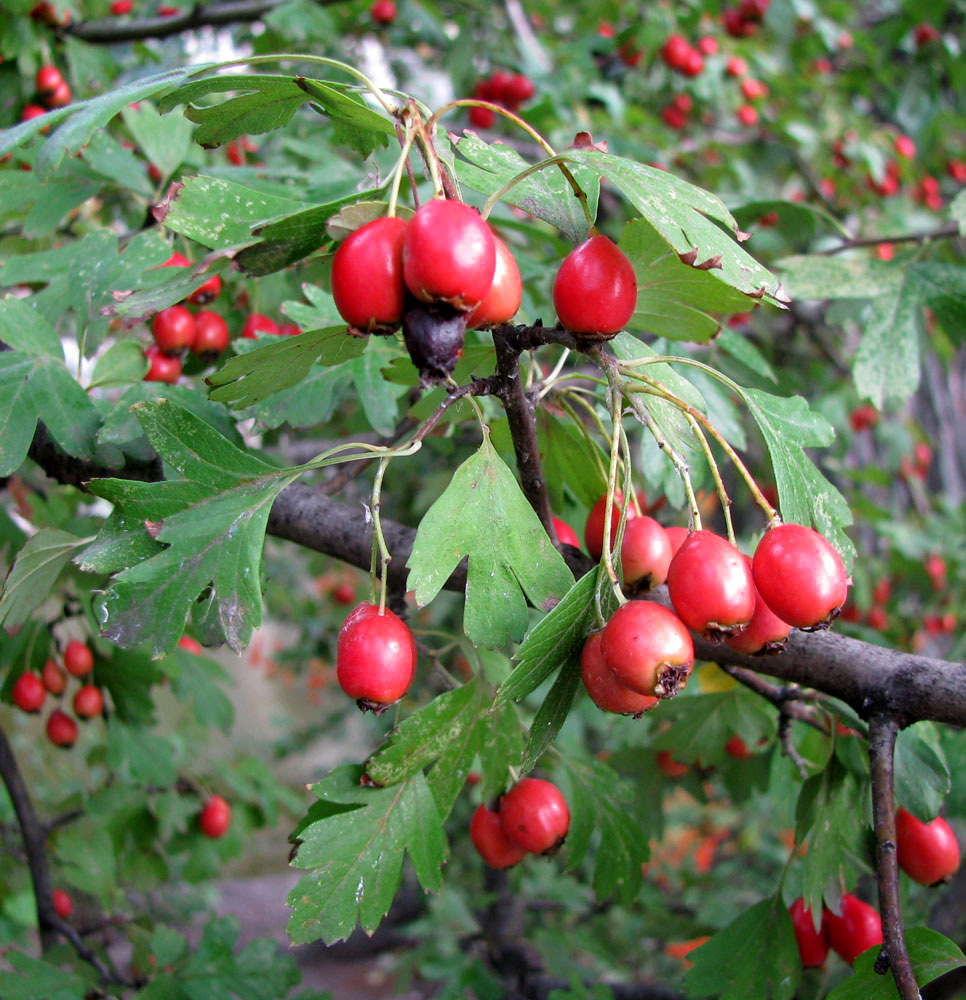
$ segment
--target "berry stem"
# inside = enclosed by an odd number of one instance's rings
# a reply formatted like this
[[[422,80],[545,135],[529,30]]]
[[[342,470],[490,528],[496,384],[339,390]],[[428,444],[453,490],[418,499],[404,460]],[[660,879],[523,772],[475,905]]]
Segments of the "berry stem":
[[[402,142],[402,147],[400,156],[393,170],[387,214],[388,218],[396,215],[398,199],[402,177],[408,165],[410,154],[415,137],[414,131],[408,124]]]
[[[373,571],[377,571],[380,583],[379,604],[379,615],[385,615],[387,588],[387,570],[392,558],[388,548],[382,528],[381,519],[381,492],[383,479],[389,463],[394,456],[387,455],[380,460],[374,477],[371,501],[371,510],[373,521]],[[378,546],[379,564],[377,569],[377,561],[376,550]]]
[[[614,500],[623,433],[622,420],[622,404],[623,398],[620,392],[611,389],[613,431],[611,437],[610,460],[607,483],[607,496],[604,513],[602,556],[604,567],[619,606],[626,603],[613,563],[613,550],[622,543],[623,526],[626,522],[626,503],[622,505],[617,531],[617,536],[612,540],[611,534]],[[625,465],[625,484],[624,495],[627,496],[630,488],[630,464]]]
[[[711,471],[723,513],[726,525],[727,536],[732,545],[737,546],[730,509],[732,502],[728,494],[706,436],[693,416],[686,413],[685,416],[691,429],[698,441]]]

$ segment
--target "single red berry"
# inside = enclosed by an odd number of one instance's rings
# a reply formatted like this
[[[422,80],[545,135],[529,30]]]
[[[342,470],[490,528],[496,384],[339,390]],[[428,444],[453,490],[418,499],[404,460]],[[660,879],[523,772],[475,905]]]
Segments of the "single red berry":
[[[759,116],[758,112],[754,106],[748,104],[744,104],[737,109],[736,116],[740,123],[748,127],[755,125],[758,121]]]
[[[868,626],[874,630],[881,631],[888,627],[888,615],[883,607],[876,605],[869,609],[866,620]]]
[[[216,274],[208,278],[201,286],[191,293],[188,300],[193,304],[199,306],[208,304],[216,299],[220,295],[222,284],[220,276]]]
[[[637,300],[637,279],[632,265],[624,253],[607,236],[597,235],[576,247],[562,262],[553,283],[553,303],[561,323],[567,330],[591,338],[606,339],[622,330],[633,315]]]
[[[496,263],[491,287],[481,302],[468,314],[466,328],[472,328],[505,323],[512,319],[518,310],[522,299],[522,281],[519,269],[513,254],[503,241],[494,236],[494,241],[496,248]]]
[[[175,305],[162,310],[155,315],[152,322],[152,332],[156,343],[161,350],[169,354],[176,354],[193,345],[196,337],[195,317],[185,306]]]
[[[397,12],[396,4],[391,0],[377,0],[372,5],[370,11],[370,15],[373,21],[378,24],[388,24],[393,22],[396,16]]]
[[[678,34],[671,34],[660,50],[662,60],[672,69],[679,70],[683,67],[691,47],[685,38]]]
[[[162,267],[186,267],[190,266],[191,262],[179,252],[175,251],[164,264],[160,265]]]
[[[966,184],[966,160],[958,159],[952,159],[947,164],[947,174],[958,183],[962,184]]]
[[[511,76],[504,89],[504,98],[510,105],[517,106],[531,99],[535,95],[536,89],[532,80],[524,74],[516,73]]]
[[[67,677],[63,669],[52,659],[48,659],[45,663],[42,672],[42,679],[46,688],[51,694],[58,695],[64,691],[67,683]]]
[[[488,83],[489,91],[494,102],[504,104],[508,103],[509,93],[509,89],[512,83],[513,75],[506,70],[498,69],[491,74]]]
[[[12,697],[14,702],[22,711],[30,713],[38,712],[45,701],[47,690],[40,676],[32,671],[25,671],[17,679],[12,688]]]
[[[207,836],[214,839],[220,838],[228,831],[231,820],[231,808],[228,802],[220,795],[214,794],[206,802],[199,817],[199,825],[202,832]]]
[[[403,238],[403,276],[409,291],[423,302],[444,302],[460,310],[471,311],[481,303],[492,286],[496,265],[496,241],[488,225],[475,209],[459,201],[435,199],[422,205],[407,224]]]
[[[960,866],[960,849],[955,833],[944,818],[938,817],[929,822],[923,822],[901,807],[896,810],[896,837],[897,857],[899,865],[908,876],[919,884],[930,886],[948,881]]]
[[[389,609],[381,615],[377,606],[363,602],[348,617],[340,630],[337,646],[337,678],[346,695],[358,701],[360,709],[380,712],[405,694],[414,678],[416,659],[415,643],[411,632],[406,624]]]
[[[393,333],[402,321],[405,305],[405,284],[403,280],[403,239],[407,224],[399,217],[382,217],[366,223],[347,237],[339,246],[333,258],[331,286],[336,306],[341,316],[353,330],[361,332]]]
[[[878,422],[879,416],[877,409],[870,403],[866,403],[859,406],[850,413],[849,420],[852,431],[859,432],[873,426]]]
[[[700,52],[704,55],[715,55],[719,50],[719,42],[712,36],[703,36],[698,41],[697,46]]]
[[[20,118],[20,122],[25,122],[44,115],[47,113],[46,109],[37,105],[32,104],[24,105]],[[41,131],[45,132],[49,131],[49,125],[44,127]]]
[[[939,30],[933,25],[928,23],[921,23],[915,27],[914,36],[914,40],[917,48],[921,48],[941,38]]]
[[[578,549],[580,548],[580,541],[575,531],[568,523],[553,515],[552,519],[558,539],[563,544],[570,545]]]
[[[268,316],[256,312],[249,315],[243,327],[241,336],[246,339],[257,339],[257,334],[262,333],[277,335],[279,332],[278,324]]]
[[[69,918],[73,909],[73,903],[71,897],[64,891],[60,889],[55,889],[52,893],[52,901],[54,909],[58,916],[65,920]]]
[[[55,709],[48,718],[46,726],[46,733],[49,740],[56,746],[69,747],[75,742],[78,736],[78,729],[77,724],[74,720],[59,709]]]
[[[78,677],[83,676],[92,670],[94,663],[93,655],[88,646],[78,640],[71,640],[65,649],[63,657],[65,666],[69,674]]]
[[[669,595],[674,609],[687,626],[712,641],[720,641],[724,636],[737,634],[748,625],[754,612],[756,598],[752,573],[744,555],[726,539],[706,530],[698,530],[691,533],[671,561],[667,577]]]
[[[759,99],[767,95],[768,91],[767,86],[754,78],[747,77],[741,81],[741,91],[745,98],[750,101]]]
[[[239,166],[243,166],[246,161],[245,153],[240,143],[236,140],[231,140],[226,145],[225,149],[227,158],[232,165]]]
[[[662,120],[671,128],[677,130],[682,130],[687,124],[687,114],[672,104],[662,109],[660,113]]]
[[[131,12],[133,8],[133,4],[132,0],[113,0],[110,8],[112,13],[118,16],[122,16]]]
[[[474,812],[470,826],[470,838],[477,851],[486,864],[495,869],[503,869],[511,867],[520,862],[528,853],[526,849],[510,839],[504,831],[498,813],[487,809],[482,803]]]
[[[581,655],[581,677],[588,694],[597,707],[604,711],[624,715],[639,716],[659,704],[659,699],[633,691],[621,684],[605,661],[602,649],[603,631],[598,631],[590,635],[586,641]]]
[[[159,167],[153,163],[147,163],[147,174],[150,180],[154,183],[159,183],[162,179],[163,175]]]
[[[896,154],[906,159],[912,159],[916,153],[916,149],[915,144],[911,138],[905,135],[898,135],[895,140],[894,146]]]
[[[601,496],[591,509],[585,522],[584,537],[586,548],[591,557],[596,560],[600,560],[603,550],[603,537],[606,508],[606,494]],[[611,515],[610,539],[612,547],[617,537],[617,526],[623,502],[621,491],[615,491]],[[628,510],[628,522],[636,516],[636,510],[632,505]]]
[[[740,57],[735,56],[730,58],[726,65],[726,72],[729,76],[736,77],[742,77],[747,73],[748,69],[746,61]]]
[[[296,336],[302,334],[302,329],[298,324],[292,323],[287,323],[279,325],[279,335],[286,336]]]
[[[689,535],[690,533],[689,529],[681,526],[669,526],[664,528],[671,547],[672,559]]]
[[[519,781],[500,799],[498,812],[501,825],[508,838],[529,852],[540,854],[554,853],[564,841],[569,828],[570,815],[566,801],[560,791],[550,781],[529,777]]]
[[[492,128],[496,122],[496,112],[490,108],[477,106],[471,106],[468,115],[470,123],[474,128],[487,129]]]
[[[178,647],[185,650],[190,653],[196,655],[203,655],[203,650],[201,644],[191,636],[183,635],[178,642]]]
[[[672,106],[684,114],[689,114],[693,107],[693,99],[690,94],[685,93],[681,93],[676,95],[672,101]]]
[[[689,49],[680,67],[680,72],[684,75],[690,77],[697,77],[704,71],[704,59],[700,51],[694,47]]]
[[[829,945],[848,964],[853,965],[857,957],[870,948],[883,943],[881,920],[877,910],[847,892],[841,898],[841,915],[836,915],[827,909],[823,910],[823,927],[826,931]]]
[[[332,592],[332,598],[335,603],[343,605],[355,604],[356,596],[355,588],[350,583],[344,582],[337,585]]]
[[[827,959],[829,947],[825,923],[817,931],[814,925],[811,909],[805,907],[803,898],[799,897],[788,907],[803,967],[821,967]]]
[[[725,745],[725,752],[730,756],[736,759],[748,759],[753,758],[754,754],[741,737],[736,734],[729,738]]]
[[[66,80],[62,80],[52,92],[45,96],[44,100],[48,108],[52,109],[57,108],[64,107],[70,104],[72,100],[72,92],[70,87]]]
[[[815,630],[828,627],[846,601],[849,579],[841,558],[833,546],[819,533],[805,526],[794,524],[784,524],[768,530],[757,546],[753,560],[754,582],[768,606],[783,620],[796,627]]]
[[[152,344],[145,350],[145,356],[149,362],[149,368],[144,377],[144,381],[156,381],[176,384],[182,372],[182,363],[180,358],[168,355],[156,344]]]
[[[45,65],[37,72],[35,82],[37,92],[40,97],[45,100],[52,95],[63,81],[63,77],[59,70],[54,66],[50,65]]]
[[[654,518],[642,515],[628,520],[624,532],[621,549],[621,563],[624,585],[638,591],[650,590],[664,583],[672,557],[671,545],[665,530]]]
[[[191,345],[191,351],[199,357],[206,359],[212,359],[227,349],[230,341],[230,335],[228,327],[222,316],[212,311],[202,310],[194,315],[195,338]]]
[[[98,687],[92,684],[87,684],[79,688],[74,697],[73,702],[74,713],[80,718],[92,718],[102,714],[104,707],[103,695]]]
[[[755,587],[755,609],[748,626],[736,635],[725,638],[727,645],[738,652],[747,655],[757,655],[778,653],[784,650],[791,627],[773,612]],[[745,557],[750,568],[752,562]]]
[[[661,698],[672,698],[686,683],[692,669],[694,657],[693,644],[686,627],[676,615],[661,605],[645,600],[632,600],[614,612],[603,631],[602,648],[605,661],[619,683],[640,694]]]
[[[663,750],[658,750],[656,756],[656,761],[658,768],[667,779],[676,780],[684,776],[689,770],[689,765],[675,759],[671,751],[665,749]]]

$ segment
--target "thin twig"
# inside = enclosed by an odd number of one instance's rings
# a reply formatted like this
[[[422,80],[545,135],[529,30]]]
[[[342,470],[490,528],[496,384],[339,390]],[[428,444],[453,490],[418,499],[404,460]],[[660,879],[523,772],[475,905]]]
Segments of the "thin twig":
[[[847,240],[837,246],[827,250],[819,251],[820,255],[830,256],[854,248],[876,246],[883,243],[894,244],[911,242],[920,243],[926,243],[934,240],[955,237],[960,235],[960,230],[958,224],[949,224],[936,229],[902,234],[894,236],[882,236],[871,238],[864,238]]]
[[[820,715],[812,708],[803,703],[807,695],[795,684],[780,686],[771,683],[753,671],[742,667],[719,663],[720,668],[735,680],[779,708],[784,716],[804,723],[827,735],[828,727],[824,724]]]

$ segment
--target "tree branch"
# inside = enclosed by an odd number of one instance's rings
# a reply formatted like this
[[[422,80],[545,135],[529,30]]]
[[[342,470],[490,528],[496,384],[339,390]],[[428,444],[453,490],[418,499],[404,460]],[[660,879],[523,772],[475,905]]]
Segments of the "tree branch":
[[[944,239],[960,236],[959,224],[950,224],[935,229],[908,233],[894,236],[883,236],[871,238],[861,238],[846,240],[839,245],[824,251],[818,251],[818,255],[830,256],[853,248],[875,246],[884,243],[895,244],[911,242],[926,243],[936,239]]]

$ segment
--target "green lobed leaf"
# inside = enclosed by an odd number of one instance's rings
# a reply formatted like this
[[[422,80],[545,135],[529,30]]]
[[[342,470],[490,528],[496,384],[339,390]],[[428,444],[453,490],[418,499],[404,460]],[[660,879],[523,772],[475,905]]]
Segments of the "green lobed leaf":
[[[553,505],[559,509],[563,502],[564,487],[568,488],[579,502],[589,509],[606,490],[605,457],[582,427],[578,427],[568,418],[560,418],[545,407],[537,409],[536,418],[541,461]]]
[[[448,486],[421,519],[409,560],[409,588],[415,591],[417,603],[422,607],[434,598],[465,555],[468,559],[464,628],[472,643],[492,649],[522,638],[528,623],[527,601],[547,612],[562,598],[573,582],[570,573],[510,471],[494,449],[487,434],[478,452],[459,466]]]
[[[92,966],[83,965],[70,969],[64,969],[47,961],[29,956],[11,947],[5,954],[5,962],[11,967],[8,971],[0,970],[0,994],[7,1000],[80,1000],[98,987],[98,975]]]
[[[40,530],[26,542],[17,554],[15,561],[0,590],[0,626],[11,628],[25,623],[33,611],[45,601],[62,569],[76,549],[90,541],[61,530],[49,528]]]
[[[951,772],[940,738],[938,729],[934,723],[926,721],[917,723],[902,730],[897,736],[895,752],[895,791],[898,802],[921,821],[929,822],[937,816],[944,800],[951,787]]]
[[[63,348],[56,328],[26,300],[11,297],[0,300],[0,339],[7,347],[33,357],[45,357],[63,361]]]
[[[143,726],[125,723],[116,715],[111,715],[108,724],[106,762],[113,772],[134,783],[150,786],[165,787],[177,780],[177,770],[172,743]]]
[[[858,393],[871,401],[880,410],[889,405],[900,405],[910,398],[919,385],[920,373],[919,326],[920,302],[917,290],[906,282],[902,282],[891,295],[879,295],[873,299],[866,317],[861,341],[853,359],[853,375]]]
[[[400,884],[403,858],[408,853],[419,881],[427,891],[438,891],[441,884],[441,868],[446,852],[446,838],[433,796],[421,772],[398,784],[382,789],[361,787],[362,767],[348,766],[339,768],[311,788],[324,808],[317,819],[300,826],[294,866],[312,872],[301,879],[287,898],[293,911],[287,928],[293,945],[321,938],[328,943],[347,938],[359,922],[366,934],[372,934],[389,908]]]
[[[148,370],[149,364],[140,345],[132,341],[119,341],[113,345],[98,358],[91,376],[91,387],[117,386],[141,381]]]
[[[367,105],[359,94],[353,93],[343,84],[298,77],[297,84],[317,104],[332,123],[335,143],[348,146],[366,158],[378,148],[386,148],[396,135],[393,122]]]
[[[530,727],[527,744],[520,766],[521,771],[528,771],[535,767],[543,755],[556,739],[569,713],[581,685],[580,652],[574,651],[561,660],[559,671],[546,697],[536,712]]]
[[[905,280],[915,291],[923,305],[931,309],[949,337],[957,344],[963,343],[966,324],[966,272],[961,266],[934,261],[922,261],[908,267]]]
[[[180,113],[168,113],[162,116],[149,102],[141,101],[137,107],[129,106],[122,111],[123,122],[148,161],[159,170],[163,178],[169,177],[184,162],[191,148],[193,125]]]
[[[723,327],[715,341],[715,345],[743,364],[751,370],[773,382],[778,381],[774,370],[761,351],[746,339],[727,327]]]
[[[895,295],[903,280],[903,266],[859,258],[832,257],[823,255],[804,255],[784,258],[777,263],[785,288],[794,299],[859,299]]]

